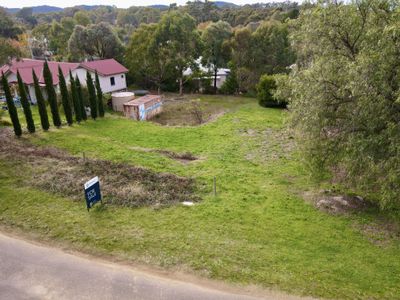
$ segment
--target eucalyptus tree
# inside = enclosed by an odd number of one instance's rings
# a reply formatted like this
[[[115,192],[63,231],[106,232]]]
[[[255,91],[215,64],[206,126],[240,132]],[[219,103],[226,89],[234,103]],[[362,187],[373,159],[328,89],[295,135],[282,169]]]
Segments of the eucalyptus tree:
[[[399,2],[385,0],[362,0],[346,4],[337,2],[319,3],[312,7],[302,11],[299,17],[292,25],[291,41],[297,54],[297,62],[287,80],[278,81],[278,97],[285,95],[289,100],[292,113],[292,123],[295,127],[301,140],[299,144],[303,149],[312,171],[317,175],[328,174],[336,181],[343,185],[379,202],[382,208],[387,208],[400,205],[399,201],[400,183],[398,179],[400,172],[400,82],[400,58]]]
[[[211,67],[213,71],[214,81],[213,85],[215,93],[217,90],[217,78],[218,68],[220,68],[227,65],[230,57],[230,49],[228,45],[228,41],[232,34],[232,28],[227,22],[219,21],[215,23],[211,23],[207,27],[202,34],[202,39],[204,46],[203,56],[203,60],[207,65]]]

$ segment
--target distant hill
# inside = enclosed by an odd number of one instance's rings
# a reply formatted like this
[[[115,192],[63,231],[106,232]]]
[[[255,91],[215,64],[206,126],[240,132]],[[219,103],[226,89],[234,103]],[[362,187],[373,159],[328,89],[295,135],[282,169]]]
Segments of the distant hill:
[[[73,7],[78,8],[84,10],[91,11],[89,10],[94,10],[101,7],[111,7],[107,5],[77,5]]]
[[[222,1],[212,1],[217,7],[222,8],[232,8],[239,7],[239,5],[234,4],[234,3]]]
[[[33,6],[33,13],[36,14],[45,13],[58,12],[63,11],[63,8],[54,6],[42,5],[40,6]],[[234,3],[222,1],[213,1],[213,2],[217,7],[222,8],[232,8],[239,7],[239,5],[234,4]],[[103,5],[78,5],[74,7],[76,7],[85,10],[92,10],[105,6]],[[164,10],[168,9],[169,7],[168,5],[156,4],[152,5],[147,6],[149,7]],[[17,13],[20,9],[21,8],[6,8],[7,12],[13,14]]]
[[[156,4],[154,5],[149,5],[148,7],[157,9],[164,10],[168,9],[169,7],[168,5]]]
[[[52,6],[44,5],[40,5],[42,6],[33,6],[33,13],[36,14],[43,13],[58,12],[63,10],[63,8]],[[18,12],[21,9],[19,8],[7,8],[7,10],[8,12],[13,14]]]
[[[45,13],[58,12],[63,11],[64,9],[60,7],[51,6],[45,5],[41,5],[43,6],[32,6],[34,15],[35,14]],[[88,11],[96,9],[100,7],[107,7],[103,5],[77,5],[76,7],[83,10],[88,10]],[[20,9],[21,8],[6,8],[7,12],[13,14],[17,13]]]

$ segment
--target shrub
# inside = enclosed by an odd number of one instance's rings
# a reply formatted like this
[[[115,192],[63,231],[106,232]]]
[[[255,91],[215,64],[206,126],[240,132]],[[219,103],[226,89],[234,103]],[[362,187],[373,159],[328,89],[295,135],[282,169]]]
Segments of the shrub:
[[[47,99],[51,109],[51,112],[53,120],[53,123],[58,129],[61,125],[61,121],[58,106],[57,100],[57,96],[54,88],[52,74],[49,68],[48,63],[46,60],[43,67],[43,76],[45,81],[45,85],[47,94]]]
[[[32,70],[32,74],[34,82],[35,93],[37,102],[38,109],[41,121],[41,125],[43,130],[46,131],[49,129],[50,125],[49,123],[47,110],[45,101],[39,85],[39,82],[36,74],[34,70]]]
[[[28,100],[25,84],[24,84],[20,75],[19,71],[17,71],[17,76],[19,91],[20,96],[24,114],[26,119],[28,131],[31,133],[35,133],[35,128],[34,121],[32,115],[30,104]]]
[[[274,77],[274,75],[262,75],[256,87],[257,93],[257,97],[259,101],[259,104],[264,107],[275,107],[284,108],[287,106],[287,102],[277,98],[274,95],[275,91],[277,87],[276,85],[276,81]]]
[[[239,85],[237,79],[237,75],[235,67],[232,64],[227,65],[229,66],[231,71],[229,75],[227,76],[226,80],[222,85],[220,89],[220,93],[225,94],[237,94],[239,90]]]
[[[2,75],[2,84],[4,92],[6,99],[8,110],[14,129],[14,131],[15,135],[19,137],[20,136],[22,135],[22,131],[18,116],[17,110],[14,103],[8,83],[8,82],[3,72]]]
[[[87,77],[86,79],[87,87],[89,94],[89,100],[91,116],[94,121],[97,117],[98,115],[97,111],[98,113],[97,97],[95,87],[90,73],[88,71],[87,73]]]

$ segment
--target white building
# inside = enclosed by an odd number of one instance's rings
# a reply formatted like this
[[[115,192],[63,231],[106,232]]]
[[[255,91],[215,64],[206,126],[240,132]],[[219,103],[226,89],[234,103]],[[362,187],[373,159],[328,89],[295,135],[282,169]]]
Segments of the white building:
[[[206,77],[202,77],[211,79],[211,84],[213,87],[214,83],[214,68],[213,66],[207,67],[201,64],[201,58],[200,58],[196,60],[196,62],[198,70],[202,72],[203,74],[207,74]],[[230,69],[224,68],[218,68],[217,71],[216,85],[219,90],[223,84],[226,80],[230,73]],[[193,73],[193,71],[190,67],[183,72],[184,77],[185,76],[191,76]],[[195,79],[199,79],[201,78],[197,78]]]
[[[125,67],[113,59],[104,59],[106,60],[101,60],[78,63],[57,62],[51,61],[48,62],[49,68],[52,74],[53,82],[58,92],[59,87],[58,69],[60,66],[66,81],[68,85],[70,81],[69,73],[71,70],[71,73],[74,78],[78,77],[82,86],[86,86],[86,73],[89,71],[94,81],[95,77],[95,72],[97,71],[99,78],[101,88],[104,93],[109,93],[117,91],[126,90],[126,73],[129,71]],[[17,84],[17,72],[19,72],[23,81],[27,86],[31,102],[36,103],[36,98],[34,89],[33,72],[35,72],[41,87],[44,87],[43,69],[44,61],[40,60],[26,59],[14,60],[9,64],[3,65],[0,69],[0,75],[3,71],[10,85]]]

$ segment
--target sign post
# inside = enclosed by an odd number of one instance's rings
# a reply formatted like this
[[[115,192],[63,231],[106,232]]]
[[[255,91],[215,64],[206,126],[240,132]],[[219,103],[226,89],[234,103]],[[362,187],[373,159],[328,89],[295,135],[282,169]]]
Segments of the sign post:
[[[88,211],[96,202],[101,201],[101,194],[100,187],[99,178],[96,176],[84,184],[85,197]]]

